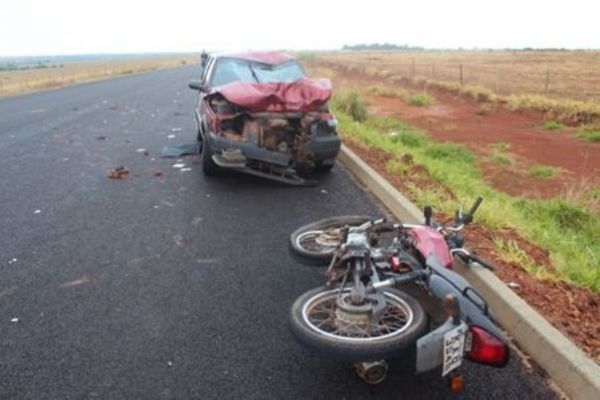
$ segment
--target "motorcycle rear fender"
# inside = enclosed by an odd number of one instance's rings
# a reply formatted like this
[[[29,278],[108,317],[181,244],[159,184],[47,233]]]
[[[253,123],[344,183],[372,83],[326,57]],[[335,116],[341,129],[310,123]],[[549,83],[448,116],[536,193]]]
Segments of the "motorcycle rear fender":
[[[495,324],[484,300],[469,284],[463,277],[454,272],[443,267],[434,257],[427,258],[427,264],[433,272],[429,279],[429,290],[442,302],[449,293],[457,299],[459,307],[461,319],[466,321],[468,325],[477,325],[486,330],[507,344],[507,339],[500,329]]]

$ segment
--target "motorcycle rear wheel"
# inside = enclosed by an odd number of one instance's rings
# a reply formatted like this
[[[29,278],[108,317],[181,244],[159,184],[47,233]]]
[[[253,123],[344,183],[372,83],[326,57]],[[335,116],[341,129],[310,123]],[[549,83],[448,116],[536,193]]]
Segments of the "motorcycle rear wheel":
[[[305,292],[293,304],[290,314],[290,328],[299,341],[311,349],[324,353],[336,359],[351,361],[373,361],[395,356],[415,345],[417,339],[424,333],[427,326],[427,317],[422,307],[417,300],[405,293],[394,289],[386,289],[384,293],[385,301],[385,309],[378,318],[369,320],[366,324],[350,322],[340,315],[337,300],[340,289],[325,286]],[[348,293],[351,289],[347,287],[342,293]],[[365,317],[371,316],[367,311]]]

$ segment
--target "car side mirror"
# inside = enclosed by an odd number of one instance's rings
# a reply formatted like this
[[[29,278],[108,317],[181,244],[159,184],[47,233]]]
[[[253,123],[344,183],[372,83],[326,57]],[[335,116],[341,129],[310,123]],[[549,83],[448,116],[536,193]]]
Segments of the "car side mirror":
[[[188,86],[190,89],[197,90],[201,92],[203,92],[205,91],[205,87],[201,81],[193,81],[189,82]]]

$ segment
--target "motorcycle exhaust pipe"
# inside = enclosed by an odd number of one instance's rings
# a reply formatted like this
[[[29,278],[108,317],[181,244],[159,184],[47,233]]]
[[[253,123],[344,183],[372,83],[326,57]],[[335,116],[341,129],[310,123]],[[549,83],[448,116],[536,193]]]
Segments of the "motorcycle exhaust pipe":
[[[367,383],[371,385],[375,385],[381,383],[386,378],[388,369],[388,364],[384,359],[379,361],[367,362],[358,362],[354,364],[356,371],[357,375],[361,378]]]

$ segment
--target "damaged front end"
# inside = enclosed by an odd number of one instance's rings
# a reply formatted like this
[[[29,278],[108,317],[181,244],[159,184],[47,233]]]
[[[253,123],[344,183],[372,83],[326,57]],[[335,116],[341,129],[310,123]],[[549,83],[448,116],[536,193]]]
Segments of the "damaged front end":
[[[223,91],[216,91],[205,97],[206,105],[207,138],[210,142],[211,156],[215,164],[222,168],[226,168],[291,184],[304,185],[313,183],[299,176],[296,172],[331,168],[339,151],[341,141],[336,131],[337,122],[328,109],[325,101],[314,101],[314,96],[307,95],[306,91],[300,93],[301,102],[289,100],[293,94],[298,98],[298,92],[293,92],[289,84],[283,87],[279,84],[278,91],[257,91],[242,98],[233,96],[235,87],[230,87]],[[237,104],[230,100],[237,100]]]

